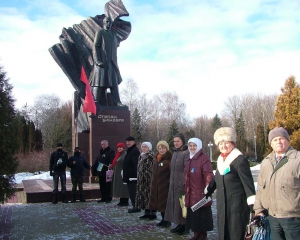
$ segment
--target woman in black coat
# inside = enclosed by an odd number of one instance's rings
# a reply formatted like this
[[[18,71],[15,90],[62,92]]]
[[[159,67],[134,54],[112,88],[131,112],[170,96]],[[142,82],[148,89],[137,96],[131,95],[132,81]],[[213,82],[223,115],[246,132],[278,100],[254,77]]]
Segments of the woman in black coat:
[[[217,216],[219,239],[222,240],[244,240],[244,237],[246,226],[249,221],[250,211],[252,211],[255,198],[255,189],[252,175],[249,164],[240,151],[235,147],[236,139],[236,133],[234,129],[229,127],[222,127],[217,130],[214,135],[215,144],[217,145],[221,153],[217,161],[217,170],[214,178],[207,188],[207,196],[211,195],[217,188]]]

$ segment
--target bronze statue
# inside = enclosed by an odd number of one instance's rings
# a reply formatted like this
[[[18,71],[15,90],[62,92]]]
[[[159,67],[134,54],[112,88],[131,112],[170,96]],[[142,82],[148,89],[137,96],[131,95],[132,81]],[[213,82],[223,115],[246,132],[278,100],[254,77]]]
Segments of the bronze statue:
[[[117,48],[119,45],[119,40],[111,29],[112,21],[110,17],[106,16],[103,20],[103,29],[98,30],[95,36],[93,48],[94,70],[94,76],[91,82],[92,91],[95,98],[102,107],[108,105],[107,96],[107,88],[109,88],[115,105],[118,106],[125,106],[121,103],[119,95],[118,86],[122,81],[122,80],[117,62]]]
[[[119,96],[118,85],[122,81],[118,67],[116,50],[119,43],[127,39],[131,31],[131,23],[120,19],[122,16],[130,16],[121,0],[111,0],[105,4],[105,14],[90,17],[79,24],[75,24],[72,28],[63,28],[61,35],[59,37],[60,43],[56,44],[49,49],[51,55],[67,76],[75,89],[74,98],[74,116],[77,121],[77,125],[82,131],[89,130],[88,115],[82,111],[82,104],[85,98],[86,92],[86,85],[80,79],[82,67],[83,68],[89,81],[97,108],[97,114],[99,114],[102,106],[108,106],[106,94],[107,89],[109,88],[113,99],[114,105],[120,107],[124,106],[121,102]],[[111,35],[111,36],[104,37],[104,41],[111,42],[101,50],[99,47],[103,42],[98,42],[97,39],[100,39],[101,31]]]

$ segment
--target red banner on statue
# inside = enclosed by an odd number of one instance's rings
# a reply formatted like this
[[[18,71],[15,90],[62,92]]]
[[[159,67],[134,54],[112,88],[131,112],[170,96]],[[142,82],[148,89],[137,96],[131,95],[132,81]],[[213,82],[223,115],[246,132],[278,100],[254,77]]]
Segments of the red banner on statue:
[[[90,112],[96,115],[96,107],[93,96],[91,92],[89,83],[85,72],[83,66],[81,69],[81,73],[80,80],[86,85],[86,89],[85,93],[86,93],[84,101],[83,112]]]

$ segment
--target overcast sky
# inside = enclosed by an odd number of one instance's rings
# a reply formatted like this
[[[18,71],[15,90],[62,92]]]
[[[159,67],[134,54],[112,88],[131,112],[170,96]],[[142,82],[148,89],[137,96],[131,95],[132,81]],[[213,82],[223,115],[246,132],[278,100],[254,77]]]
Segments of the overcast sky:
[[[224,103],[230,96],[248,93],[278,94],[286,79],[293,74],[299,82],[300,72],[300,1],[292,0],[252,0],[248,1],[226,0],[122,0],[130,16],[122,18],[132,23],[132,31],[127,40],[122,42],[118,50],[119,65],[123,79],[133,78],[137,83],[142,93],[146,93],[149,98],[156,94],[167,91],[176,92],[182,101],[186,103],[188,114],[192,117],[204,115],[212,118],[216,113],[220,115],[224,107]],[[103,14],[105,0],[1,0],[0,5],[0,62],[14,86],[14,95],[16,99],[16,106],[20,108],[26,103],[32,105],[35,97],[41,94],[56,94],[63,100],[72,99],[73,87],[67,78],[48,52],[48,48],[59,42],[58,38],[63,27],[69,27],[80,22],[88,17]]]

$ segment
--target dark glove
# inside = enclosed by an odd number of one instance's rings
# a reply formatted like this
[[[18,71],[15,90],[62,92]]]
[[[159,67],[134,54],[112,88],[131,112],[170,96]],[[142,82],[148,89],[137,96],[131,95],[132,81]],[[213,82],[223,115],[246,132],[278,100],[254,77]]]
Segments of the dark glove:
[[[210,197],[213,193],[214,192],[210,186],[208,184],[207,190],[207,194],[206,192],[205,196],[207,200],[209,196]]]
[[[50,176],[53,176],[53,171],[50,171]]]
[[[261,224],[260,225],[261,221],[261,216],[257,215],[255,216],[251,219],[251,223],[256,226],[259,227]]]

